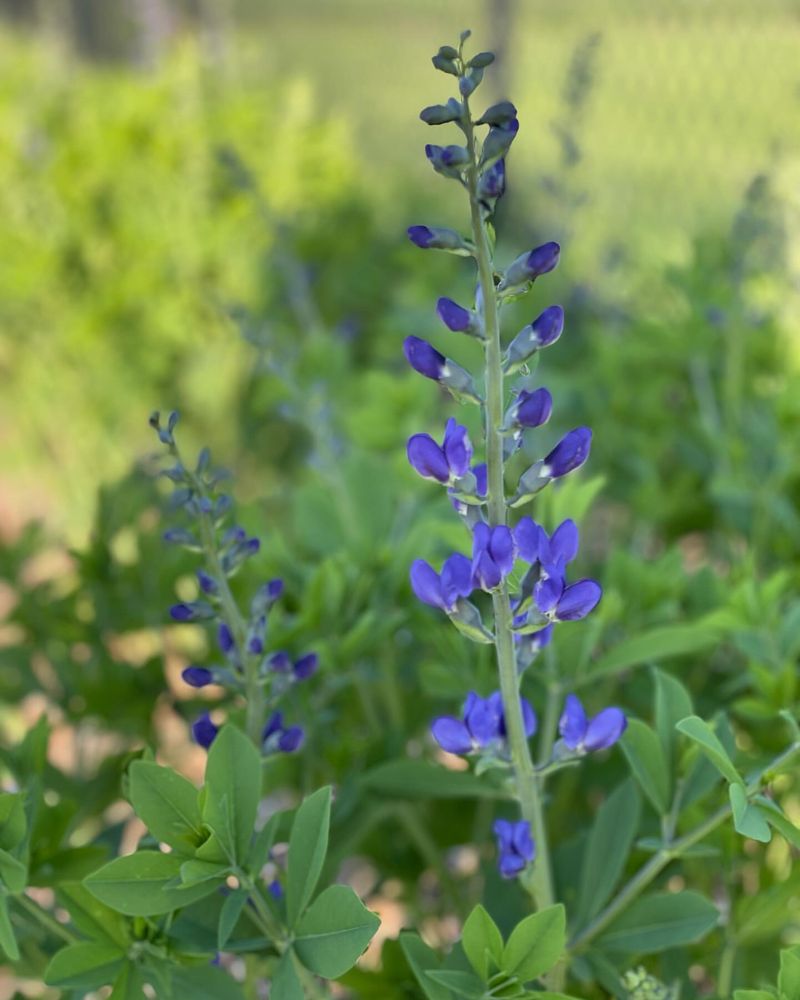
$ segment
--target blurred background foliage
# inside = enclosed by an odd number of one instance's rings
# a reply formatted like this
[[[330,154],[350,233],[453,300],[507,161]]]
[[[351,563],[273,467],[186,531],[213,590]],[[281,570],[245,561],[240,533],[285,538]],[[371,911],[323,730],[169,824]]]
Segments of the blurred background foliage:
[[[298,720],[314,719],[306,752],[274,766],[276,788],[342,782],[340,856],[360,853],[363,879],[388,920],[421,921],[464,909],[482,871],[492,892],[491,858],[460,854],[453,837],[486,844],[492,813],[487,801],[425,801],[417,783],[397,772],[393,797],[354,777],[388,760],[432,757],[425,726],[436,711],[451,711],[468,687],[491,689],[492,663],[409,597],[406,569],[415,556],[437,559],[465,540],[442,498],[416,481],[404,460],[407,435],[440,427],[449,405],[404,365],[399,344],[409,332],[425,337],[464,365],[477,363],[476,347],[439,329],[432,307],[439,293],[467,300],[472,276],[449,258],[418,254],[403,238],[408,223],[462,224],[462,200],[427,171],[418,108],[450,96],[428,57],[466,25],[500,56],[494,96],[513,96],[522,119],[499,221],[501,258],[554,236],[563,242],[562,265],[532,302],[509,309],[509,332],[554,300],[567,307],[567,332],[548,353],[543,375],[557,402],[536,454],[581,421],[595,428],[593,460],[580,480],[542,499],[538,514],[551,526],[569,514],[583,524],[582,569],[602,580],[607,596],[591,625],[562,629],[547,656],[599,706],[616,697],[644,718],[652,718],[650,665],[668,665],[690,686],[700,715],[728,707],[742,751],[774,753],[784,744],[774,714],[798,702],[800,506],[800,60],[800,8],[795,0],[518,1],[250,0],[2,0],[0,39],[0,613],[0,720],[11,743],[46,709],[54,732],[47,788],[80,806],[64,820],[63,843],[86,843],[103,825],[118,833],[117,780],[129,749],[156,740],[163,756],[197,776],[203,756],[187,747],[186,724],[206,702],[179,682],[180,667],[212,656],[201,629],[162,627],[173,596],[191,597],[193,560],[166,550],[146,417],[155,406],[180,408],[184,442],[206,444],[234,471],[243,522],[265,538],[264,555],[242,577],[243,592],[270,574],[287,578],[287,610],[272,640],[299,653],[317,647],[325,668],[290,707]],[[704,887],[723,898],[743,885],[766,901],[741,915],[741,975],[773,976],[780,932],[797,933],[798,880],[785,845],[747,849],[729,832],[717,844],[730,860],[730,883]],[[551,821],[567,832],[561,868],[569,869],[569,839],[626,771],[621,755],[611,766],[589,764],[580,806],[569,778],[560,783]],[[691,976],[672,958],[654,971],[682,978],[685,997],[708,991],[715,972],[700,950]],[[447,921],[427,926],[428,938],[448,941]],[[533,675],[527,694],[541,706],[544,683]],[[26,776],[9,750],[3,764],[20,781]],[[787,807],[797,820],[800,800],[787,784]],[[693,886],[707,877],[697,861],[688,864]]]

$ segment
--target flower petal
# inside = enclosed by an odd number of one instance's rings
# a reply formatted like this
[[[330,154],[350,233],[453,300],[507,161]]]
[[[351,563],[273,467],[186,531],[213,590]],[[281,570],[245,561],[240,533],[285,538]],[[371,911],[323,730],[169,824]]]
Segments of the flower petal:
[[[584,746],[587,751],[594,751],[608,748],[618,741],[627,727],[627,719],[622,710],[616,707],[609,707],[597,714],[589,723],[584,740]]]
[[[583,579],[565,588],[556,608],[556,618],[560,621],[575,621],[586,617],[598,604],[602,596],[602,589],[596,581],[589,579]]]
[[[419,600],[432,606],[444,609],[445,603],[442,594],[441,580],[439,576],[430,564],[423,560],[415,560],[410,569],[410,580],[413,591]]]
[[[451,716],[444,716],[435,719],[431,726],[431,734],[440,747],[448,752],[456,754],[466,754],[471,752],[473,748],[472,738],[464,722]]]
[[[450,469],[444,451],[428,434],[414,434],[407,442],[407,455],[409,462],[418,474],[424,478],[432,479],[442,483],[448,483],[450,476]]]
[[[583,743],[588,727],[588,719],[582,704],[576,695],[570,694],[566,697],[564,710],[559,722],[559,732],[567,747],[571,750],[575,750]]]

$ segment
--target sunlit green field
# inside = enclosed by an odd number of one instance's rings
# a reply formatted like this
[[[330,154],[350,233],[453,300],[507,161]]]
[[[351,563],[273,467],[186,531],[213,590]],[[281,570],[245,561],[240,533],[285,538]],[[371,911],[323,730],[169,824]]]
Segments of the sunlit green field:
[[[422,148],[431,135],[415,115],[421,106],[447,97],[447,79],[431,72],[430,53],[468,24],[487,46],[504,42],[484,3],[452,3],[301,2],[252,8],[252,22],[229,22],[221,43],[179,37],[162,65],[152,70],[78,63],[57,37],[0,38],[3,69],[0,87],[0,239],[0,359],[7,383],[0,402],[6,505],[15,523],[26,513],[41,513],[64,527],[85,521],[97,469],[113,477],[142,449],[141,423],[150,406],[176,401],[202,410],[224,438],[223,412],[235,403],[237,376],[247,370],[251,358],[224,313],[230,303],[268,300],[269,253],[278,225],[307,234],[303,252],[338,259],[336,308],[358,313],[360,297],[359,241],[378,238],[398,263],[370,279],[370,291],[384,303],[380,357],[389,359],[410,294],[402,276],[411,263],[402,230],[425,210],[444,223],[460,221],[457,192],[430,183]],[[766,170],[779,193],[797,189],[800,141],[800,19],[791,3],[545,3],[517,3],[500,68],[520,110],[522,130],[512,156],[505,219],[519,240],[560,236],[566,244],[562,273],[566,284],[602,283],[639,315],[651,313],[665,262],[687,262],[696,233],[728,231],[751,179]],[[221,176],[214,151],[232,145],[254,170],[268,207],[265,214]],[[582,104],[571,111],[564,97],[576,49],[597,33]],[[566,128],[576,144],[577,162],[565,170],[555,129]],[[357,205],[362,222],[348,226],[346,205]],[[613,252],[621,265],[601,274],[601,263]]]

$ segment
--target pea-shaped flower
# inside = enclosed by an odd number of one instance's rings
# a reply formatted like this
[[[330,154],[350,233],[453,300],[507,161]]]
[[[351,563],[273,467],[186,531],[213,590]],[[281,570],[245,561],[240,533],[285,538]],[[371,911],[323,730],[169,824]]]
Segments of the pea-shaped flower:
[[[451,485],[469,471],[473,451],[466,427],[460,425],[451,417],[447,422],[442,445],[438,445],[429,434],[415,434],[408,440],[407,451],[408,459],[413,468],[424,478],[432,479],[446,485]]]
[[[478,522],[473,529],[473,553],[472,570],[474,586],[487,591],[496,590],[513,568],[516,548],[511,530],[504,525],[491,527],[484,522]]]
[[[493,831],[497,839],[498,855],[498,867],[502,877],[510,879],[518,876],[535,858],[535,843],[532,837],[529,822],[525,820],[511,821],[499,819],[493,824]]]
[[[507,735],[501,692],[497,691],[487,698],[482,698],[474,692],[468,692],[461,719],[451,716],[438,717],[431,725],[432,736],[442,749],[455,754],[470,754],[504,742]],[[529,738],[535,733],[537,722],[534,710],[527,700],[520,698],[525,735]]]
[[[450,613],[454,611],[459,598],[469,596],[474,588],[472,582],[472,566],[468,557],[455,552],[444,563],[441,573],[437,573],[430,564],[423,560],[415,560],[410,569],[410,580],[413,591],[419,600]]]
[[[559,730],[564,744],[569,750],[580,754],[609,748],[621,738],[627,726],[627,718],[621,709],[616,707],[608,707],[590,719],[578,697],[572,693],[566,697],[564,710],[559,722]]]

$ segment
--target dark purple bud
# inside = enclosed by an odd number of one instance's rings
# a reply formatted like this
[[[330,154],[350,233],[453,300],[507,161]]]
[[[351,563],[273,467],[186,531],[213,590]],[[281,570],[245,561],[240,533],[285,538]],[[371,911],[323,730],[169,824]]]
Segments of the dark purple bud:
[[[304,740],[304,731],[302,727],[296,725],[286,728],[281,734],[278,741],[278,748],[281,752],[288,753],[295,752],[301,747]]]
[[[448,298],[442,297],[437,302],[436,310],[439,317],[446,327],[454,332],[467,332],[475,326],[476,320],[475,314]]]
[[[284,588],[284,583],[282,579],[276,578],[266,584],[268,598],[272,602],[277,601],[282,595]]]
[[[511,119],[502,126],[491,128],[483,143],[481,151],[480,166],[485,169],[506,156],[518,132],[519,126],[517,119]]]
[[[443,124],[460,120],[463,112],[462,106],[455,98],[451,98],[446,105],[435,105],[424,108],[420,113],[420,119],[427,124],[432,125],[436,125]]]
[[[252,636],[248,639],[247,646],[247,652],[252,655],[259,655],[263,653],[264,647],[263,639],[259,636]]]
[[[588,459],[592,437],[592,431],[587,427],[581,427],[568,432],[550,453],[546,456],[540,473],[542,477],[552,479],[559,478],[580,467]]]
[[[513,408],[514,412],[514,420],[519,426],[527,428],[534,428],[544,425],[551,417],[553,401],[550,393],[546,388],[542,387],[532,392],[522,391],[519,396]]]
[[[305,655],[295,661],[293,671],[295,679],[299,681],[305,680],[311,677],[318,669],[318,655],[312,652]]]
[[[247,536],[245,530],[239,526],[233,526],[225,532],[222,538],[222,545],[239,544],[244,542]]]
[[[404,341],[403,347],[406,358],[411,366],[419,373],[426,377],[437,381],[441,379],[447,368],[447,359],[426,341],[414,336],[409,336]]]
[[[471,243],[454,230],[442,227],[431,227],[418,225],[410,227],[407,231],[409,239],[418,247],[422,249],[435,249],[451,251],[463,255],[469,255],[472,251],[473,247]]]
[[[479,179],[478,190],[479,198],[486,200],[492,200],[500,198],[504,194],[506,181],[505,160],[502,158],[496,161],[492,166],[484,170]]]
[[[290,673],[294,667],[290,655],[285,651],[277,651],[270,656],[267,662],[269,667],[274,671],[280,673]]]
[[[202,570],[198,570],[197,573],[198,582],[201,590],[208,595],[213,595],[217,594],[219,589],[216,580],[207,573]]]
[[[561,306],[555,305],[547,308],[530,324],[522,329],[510,343],[504,359],[504,370],[506,374],[512,374],[521,368],[523,364],[539,350],[551,345],[560,338],[564,325],[564,312]]]
[[[168,529],[162,536],[164,541],[169,543],[182,545],[196,549],[200,547],[198,539],[192,533],[187,530],[181,529]]]
[[[213,723],[208,713],[204,713],[192,724],[191,728],[192,736],[197,744],[207,749],[211,746],[219,731],[218,727]]]
[[[284,585],[282,580],[276,578],[260,586],[256,592],[251,603],[251,613],[254,618],[264,616],[281,596],[283,592]]]
[[[175,621],[182,622],[190,622],[207,620],[213,617],[215,613],[213,608],[209,605],[203,602],[198,601],[196,602],[187,602],[176,604],[170,608],[170,615]]]
[[[551,271],[557,266],[560,253],[560,245],[555,242],[548,242],[515,259],[507,269],[498,290],[502,291],[526,285],[542,275]]]
[[[273,898],[278,901],[282,899],[284,895],[283,889],[279,881],[276,879],[269,883],[267,887],[268,891]]]
[[[283,725],[283,714],[279,711],[274,711],[268,718],[262,732],[262,742],[266,742],[267,739],[274,734],[282,731]]]
[[[218,628],[217,639],[220,650],[227,655],[235,651],[235,642],[231,631],[229,627],[225,622],[221,622]]]
[[[213,683],[213,675],[210,669],[197,666],[189,666],[182,671],[182,679],[189,685],[196,688],[201,688]]]
[[[560,621],[577,621],[587,616],[598,604],[602,596],[602,589],[596,581],[589,579],[583,579],[565,588],[555,608],[555,618]]]
[[[488,108],[481,117],[475,124],[480,125],[501,126],[516,118],[517,114],[517,108],[509,101],[503,101]]]
[[[407,446],[407,456],[410,464],[420,476],[446,484],[450,479],[450,468],[443,449],[427,434],[415,434],[409,440]]]

